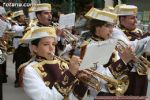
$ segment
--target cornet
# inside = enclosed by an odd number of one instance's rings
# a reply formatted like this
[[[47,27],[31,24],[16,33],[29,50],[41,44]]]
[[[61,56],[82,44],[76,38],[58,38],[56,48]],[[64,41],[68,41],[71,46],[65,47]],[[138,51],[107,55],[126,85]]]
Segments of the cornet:
[[[147,75],[147,71],[149,67],[150,69],[150,63],[147,59],[142,56],[138,57],[135,55],[135,61],[129,63],[129,65],[134,65],[135,66],[137,71],[139,75]],[[128,46],[124,41],[120,40],[118,40],[117,45],[116,47],[119,52],[123,52],[126,47],[128,47]]]

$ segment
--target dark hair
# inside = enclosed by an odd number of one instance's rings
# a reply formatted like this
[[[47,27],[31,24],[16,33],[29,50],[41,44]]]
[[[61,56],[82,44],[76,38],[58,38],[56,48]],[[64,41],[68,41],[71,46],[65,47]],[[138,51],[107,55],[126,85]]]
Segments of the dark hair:
[[[119,23],[121,20],[121,18],[125,18],[127,16],[119,16]]]
[[[36,39],[32,41],[31,42],[32,45],[38,46],[39,43],[41,39],[39,38],[37,39]]]
[[[16,20],[14,21],[19,21],[20,15],[18,16],[12,19]]]
[[[38,14],[39,15],[44,11],[38,11],[36,13],[35,11],[36,18]]]
[[[95,34],[96,30],[96,27],[99,27],[97,26],[101,27],[106,24],[107,24],[107,22],[95,19],[91,19],[89,23],[90,32],[93,34]]]

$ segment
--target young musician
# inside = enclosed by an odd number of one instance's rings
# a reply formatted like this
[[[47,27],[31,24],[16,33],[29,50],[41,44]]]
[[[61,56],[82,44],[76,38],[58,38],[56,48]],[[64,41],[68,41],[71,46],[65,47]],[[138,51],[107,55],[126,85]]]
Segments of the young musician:
[[[78,58],[80,57],[73,56],[70,61],[69,65],[63,60],[61,60],[54,55],[55,53],[55,46],[57,42],[56,39],[56,32],[55,28],[51,27],[40,27],[36,29],[35,29],[32,31],[27,32],[25,36],[24,36],[22,40],[27,42],[27,41],[31,43],[31,49],[34,56],[32,59],[25,64],[23,64],[19,71],[20,73],[20,79],[22,79],[22,81],[20,81],[22,84],[25,91],[29,97],[33,100],[50,100],[48,99],[57,100],[61,100],[67,98],[68,98],[69,93],[72,89],[76,81],[75,75],[76,75],[79,68],[79,63],[82,61]]]
[[[93,43],[97,43],[98,42],[107,40],[111,37],[114,25],[115,24],[117,19],[117,15],[106,11],[103,11],[93,8],[86,14],[87,17],[91,19],[90,24],[90,31],[92,34],[92,35],[91,39],[88,40],[83,43],[81,50],[81,57],[82,59],[86,50],[87,45],[89,45]],[[129,62],[133,59],[134,59],[133,51],[132,51],[131,47],[126,47],[123,52],[119,52],[116,50],[115,49],[108,63],[104,65],[100,65],[99,63],[96,64],[97,68],[94,70],[104,75],[108,76],[113,79],[117,79],[119,76],[124,75],[129,68],[124,66]],[[103,79],[100,79],[102,83],[102,88],[97,95],[100,96],[106,96],[117,95],[114,93],[110,93],[110,91],[108,91],[107,81],[102,78]]]

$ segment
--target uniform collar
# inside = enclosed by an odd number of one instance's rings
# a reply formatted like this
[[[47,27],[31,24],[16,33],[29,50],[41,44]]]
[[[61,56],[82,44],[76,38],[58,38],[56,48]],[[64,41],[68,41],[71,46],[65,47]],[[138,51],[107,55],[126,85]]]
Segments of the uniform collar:
[[[91,35],[93,36],[91,38],[95,41],[104,41],[104,39],[95,35]]]
[[[36,55],[35,58],[36,61],[40,62],[44,60],[46,60],[46,58],[41,56]]]
[[[39,22],[37,22],[37,26],[42,27],[43,26],[47,26],[47,25],[45,25]],[[50,22],[50,25],[48,25],[49,26],[52,26]]]
[[[127,32],[137,32],[137,28],[136,27],[133,31],[132,29],[131,31],[126,28],[122,25],[119,25],[119,27],[122,31]]]

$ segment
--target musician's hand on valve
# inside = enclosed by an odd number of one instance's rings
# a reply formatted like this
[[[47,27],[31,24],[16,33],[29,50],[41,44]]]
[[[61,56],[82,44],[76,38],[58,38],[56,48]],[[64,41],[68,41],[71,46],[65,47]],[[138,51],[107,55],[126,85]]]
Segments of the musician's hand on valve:
[[[90,80],[91,73],[89,71],[85,70],[79,70],[76,76],[79,80],[88,80],[89,79]]]
[[[59,28],[56,28],[56,32],[57,36],[63,36],[63,30]]]
[[[127,47],[127,49],[126,47],[122,53],[120,53],[121,60],[122,59],[126,64],[132,60],[135,60],[135,53],[134,53],[132,48],[131,47]]]
[[[70,58],[69,68],[70,72],[74,75],[76,75],[79,69],[81,61],[80,57],[76,56],[72,56],[71,60]]]
[[[140,59],[142,63],[141,62],[142,66],[146,66],[144,67],[147,72],[148,68],[150,68],[150,63],[147,59],[142,56],[140,56],[139,59]]]

